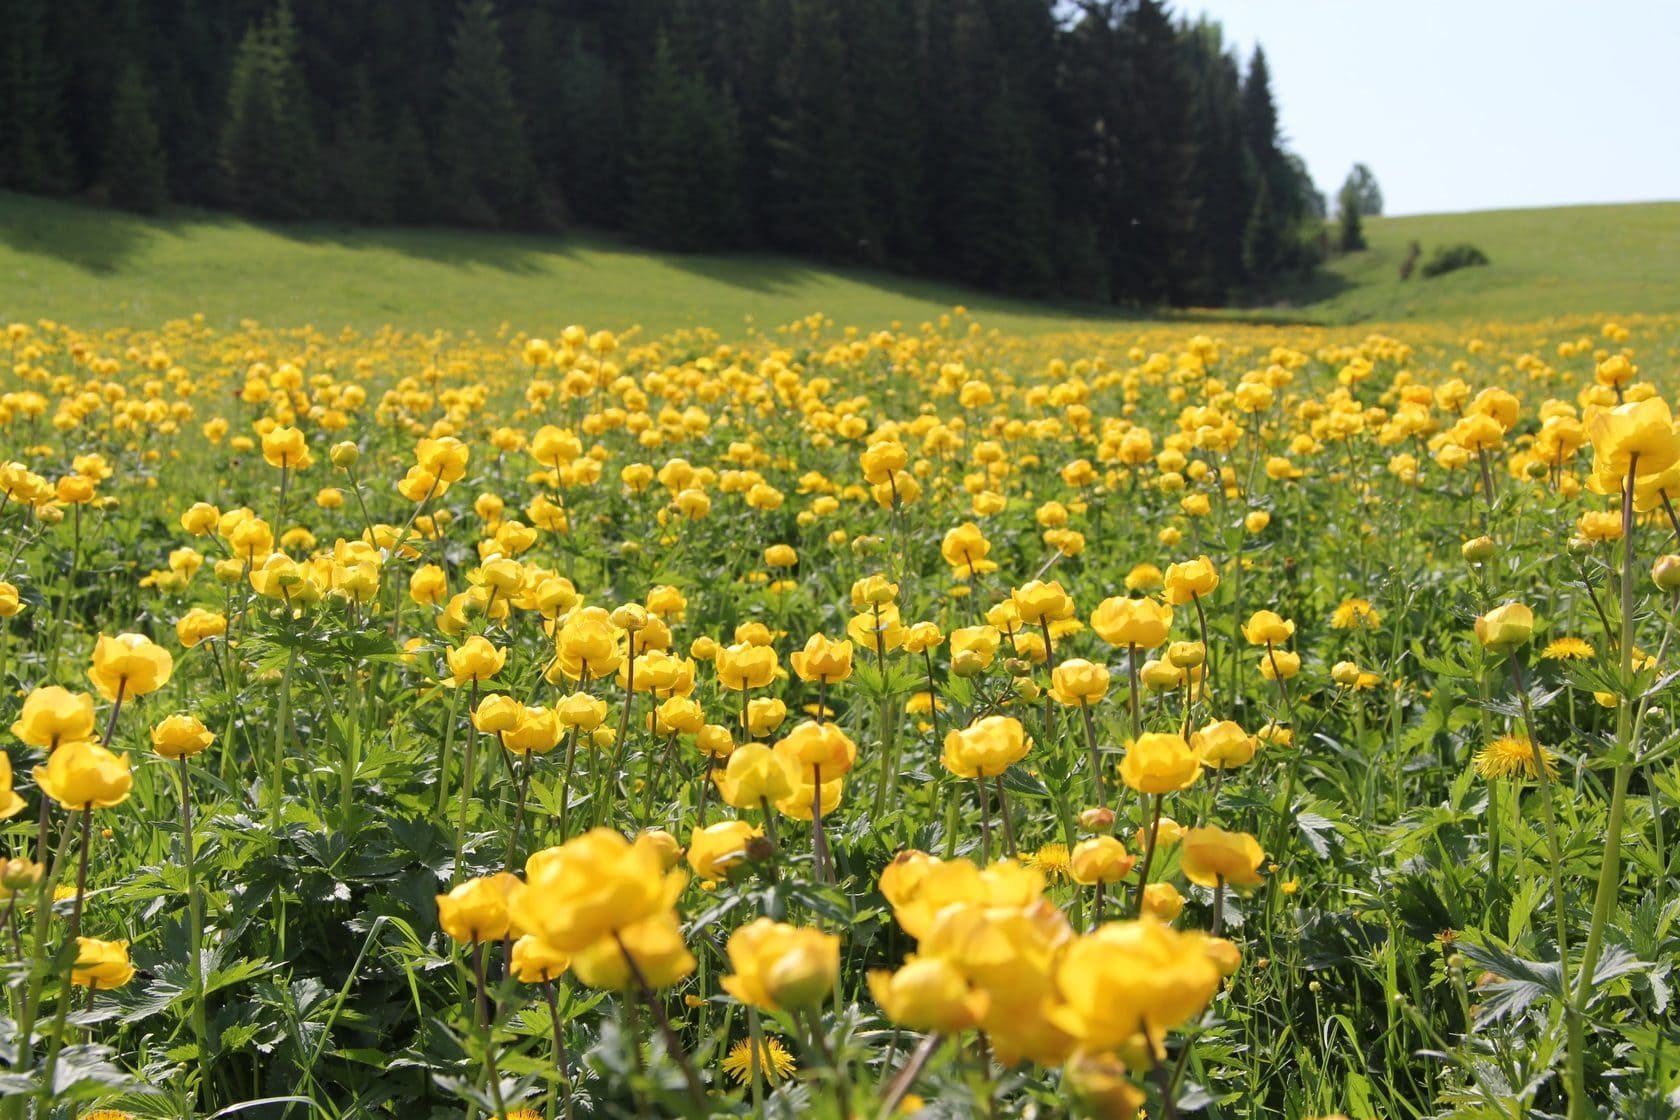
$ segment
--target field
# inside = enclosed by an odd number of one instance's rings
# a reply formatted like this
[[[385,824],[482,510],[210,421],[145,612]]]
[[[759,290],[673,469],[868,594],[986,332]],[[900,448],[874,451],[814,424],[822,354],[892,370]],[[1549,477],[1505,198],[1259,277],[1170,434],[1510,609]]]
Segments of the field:
[[[1098,328],[1126,317],[1101,307],[1033,304],[877,272],[836,270],[770,255],[659,255],[586,234],[562,239],[430,230],[379,231],[331,226],[261,227],[233,217],[186,211],[162,221],[0,192],[0,321],[50,318],[91,328],[153,323],[196,314],[223,330],[252,317],[269,326],[436,329],[492,335],[505,329],[540,331],[579,321],[621,333],[638,325],[647,337],[700,326],[733,338],[753,327],[765,331],[816,311],[859,329],[918,324],[960,303],[996,329],[1015,334]],[[1333,259],[1320,277],[1234,317],[1252,320],[1328,324],[1419,319],[1467,323],[1486,318],[1526,321],[1564,315],[1680,312],[1680,202],[1375,219],[1366,222],[1370,250]],[[1466,240],[1484,249],[1494,263],[1430,280],[1398,281],[1399,264],[1413,238],[1428,252],[1438,245]]]
[[[442,234],[291,234],[191,215],[157,224],[5,197],[0,478],[0,761],[0,1118],[243,1117],[1075,1116],[1399,1120],[1672,1115],[1680,1080],[1672,969],[1680,949],[1680,739],[1671,643],[1680,606],[1680,434],[1669,411],[1680,319],[1664,302],[1675,206],[1595,210],[1552,236],[1589,238],[1620,222],[1641,252],[1542,267],[1519,215],[1373,221],[1368,257],[1336,266],[1352,286],[1288,313],[1324,321],[1121,321],[760,259],[666,260],[609,246]],[[1496,264],[1413,290],[1384,279],[1407,237],[1478,241]]]

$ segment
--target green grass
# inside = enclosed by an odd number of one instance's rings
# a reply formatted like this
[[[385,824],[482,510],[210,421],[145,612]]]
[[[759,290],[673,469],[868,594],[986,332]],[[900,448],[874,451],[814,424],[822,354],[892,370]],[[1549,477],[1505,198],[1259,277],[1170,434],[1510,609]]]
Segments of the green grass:
[[[1369,250],[1332,259],[1322,275],[1293,294],[1291,301],[1312,318],[1328,322],[1485,318],[1530,319],[1577,313],[1654,313],[1680,311],[1680,202],[1470,212],[1375,219],[1365,224]],[[1490,266],[1467,269],[1429,280],[1399,281],[1398,271],[1410,240],[1420,241],[1425,261],[1436,246],[1469,241],[1490,257]]]
[[[568,323],[619,330],[638,324],[656,334],[688,326],[709,326],[726,335],[742,333],[748,321],[765,330],[818,311],[848,326],[883,327],[896,319],[912,326],[964,303],[989,326],[1017,333],[1059,329],[1111,319],[1099,308],[1078,309],[1006,299],[879,272],[827,268],[769,254],[665,255],[638,249],[595,235],[541,237],[440,230],[372,229],[326,225],[271,227],[204,212],[180,212],[157,220],[0,192],[0,322],[47,317],[85,327],[148,324],[200,312],[222,328],[249,317],[276,326],[443,328],[492,332],[505,322],[533,332],[555,331]]]
[[[191,210],[153,219],[0,192],[0,321],[47,317],[90,327],[154,323],[199,312],[222,328],[249,317],[277,326],[444,328],[492,333],[503,323],[540,333],[571,323],[622,330],[638,323],[651,333],[703,325],[734,336],[751,324],[766,330],[819,310],[848,326],[914,325],[964,303],[989,326],[1020,334],[1110,325],[1127,317],[1092,306],[1031,303],[878,272],[828,268],[770,254],[670,255],[640,250],[598,235],[548,237],[315,225],[276,228]],[[1331,323],[1417,319],[1536,318],[1575,313],[1680,311],[1680,202],[1386,218],[1367,222],[1370,250],[1336,258],[1313,281],[1286,291],[1272,307],[1214,314],[1219,318],[1275,318]],[[1399,281],[1397,272],[1408,242],[1415,237],[1427,253],[1444,242],[1471,241],[1489,254],[1493,264],[1430,280]]]

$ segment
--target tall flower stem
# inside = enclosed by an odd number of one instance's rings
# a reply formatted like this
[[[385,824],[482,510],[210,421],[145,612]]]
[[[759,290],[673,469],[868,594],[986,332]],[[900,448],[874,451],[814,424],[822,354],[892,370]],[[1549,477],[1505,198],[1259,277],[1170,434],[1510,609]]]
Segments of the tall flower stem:
[[[1155,794],[1149,831],[1146,838],[1144,856],[1141,866],[1134,909],[1137,915],[1141,916],[1144,899],[1157,842],[1158,829],[1162,811],[1163,795]]]
[[[1638,455],[1632,455],[1622,495],[1623,552],[1621,578],[1620,698],[1617,715],[1617,744],[1620,757],[1614,770],[1603,861],[1596,887],[1592,914],[1567,1018],[1569,1046],[1569,1120],[1584,1120],[1587,1111],[1585,1065],[1585,1015],[1594,985],[1594,975],[1602,947],[1604,930],[1620,881],[1620,848],[1626,812],[1626,798],[1633,767],[1633,699],[1628,694],[1632,689],[1634,650],[1634,500]]]
[[[75,894],[65,941],[72,965],[70,973],[64,977],[42,1075],[42,1098],[44,1104],[51,1101],[54,1090],[56,1068],[62,1047],[67,1018],[72,999],[74,970],[89,864],[91,816],[93,807],[91,801],[82,807],[79,826],[80,850]]]
[[[680,1066],[695,1113],[705,1114],[704,1091],[698,1075],[655,992],[619,934],[615,930],[613,937],[643,999],[653,1014],[670,1056]]]
[[[468,709],[468,728],[455,838],[453,876],[459,881],[461,863],[463,855],[467,816],[474,784],[476,765],[477,724],[474,720],[479,698],[479,683],[476,674],[471,681]]]
[[[484,964],[485,942],[475,939],[472,946],[471,957],[477,993],[476,1006],[476,1019],[484,1049],[485,1074],[498,1119],[507,1114],[501,1091],[499,1072],[495,1058],[494,1030],[490,1021]]]
[[[1101,761],[1094,719],[1088,701],[1081,700],[1080,707],[1091,771],[1092,796],[1094,803],[1101,807],[1106,807],[1106,796],[1102,778]]]
[[[197,888],[196,853],[188,763],[186,755],[177,758],[180,787],[180,807],[183,862],[187,881],[189,974],[191,987],[191,1021],[198,1052],[200,1079],[199,1090],[208,1104],[210,1090],[209,1045],[202,951],[203,931],[202,903]]]
[[[269,798],[270,806],[270,836],[278,841],[282,822],[285,751],[288,725],[290,721],[291,681],[297,655],[297,647],[293,644],[288,655],[279,685],[278,708],[275,720],[272,750]]]
[[[543,988],[551,1019],[553,1059],[556,1072],[564,1089],[561,1102],[565,1120],[573,1120],[573,1107],[568,1058],[558,1003],[556,987],[553,981],[546,981]],[[546,1116],[554,1117],[554,1091],[551,1086]]]

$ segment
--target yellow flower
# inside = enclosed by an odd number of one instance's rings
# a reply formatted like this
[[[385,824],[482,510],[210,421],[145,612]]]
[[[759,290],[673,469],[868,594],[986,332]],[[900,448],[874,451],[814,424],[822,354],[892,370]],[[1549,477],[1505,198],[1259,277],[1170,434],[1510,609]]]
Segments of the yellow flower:
[[[1049,693],[1057,703],[1072,707],[1085,706],[1101,701],[1108,691],[1110,674],[1106,667],[1077,657],[1060,662],[1052,673],[1052,686]]]
[[[92,655],[92,664],[88,676],[104,699],[115,702],[120,694],[124,698],[131,698],[154,692],[169,681],[173,668],[173,657],[141,634],[124,633],[113,637],[100,635]]]
[[[766,1081],[773,1086],[778,1080],[786,1080],[797,1068],[795,1060],[782,1043],[774,1037],[764,1037],[759,1058],[755,1061],[750,1040],[740,1040],[733,1045],[722,1064],[723,1071],[739,1085],[745,1085],[751,1081],[755,1064],[763,1070]]]
[[[508,911],[515,927],[539,936],[558,951],[578,954],[605,938],[669,909],[687,881],[681,871],[665,872],[658,853],[649,845],[633,845],[617,832],[598,827],[559,846],[534,853],[526,862],[527,887],[512,897]],[[573,964],[582,969],[580,957]]]
[[[26,801],[13,790],[13,773],[10,758],[4,751],[0,751],[0,821],[19,814],[26,806]]]
[[[1493,609],[1477,619],[1474,628],[1477,639],[1486,647],[1497,650],[1509,650],[1527,641],[1532,633],[1535,622],[1532,610],[1524,604],[1512,602]]]
[[[26,744],[51,750],[60,743],[92,738],[95,726],[94,699],[89,693],[75,693],[56,685],[47,685],[32,690],[25,699],[19,717],[11,726],[11,732]]]
[[[1176,887],[1171,882],[1157,882],[1149,884],[1144,888],[1141,913],[1163,922],[1170,922],[1176,919],[1182,910],[1184,901]]]
[[[116,755],[92,741],[75,741],[61,744],[51,753],[45,766],[36,766],[33,771],[36,782],[45,794],[67,809],[108,808],[121,803],[128,798],[133,782],[127,755]]]
[[[1256,839],[1248,833],[1228,832],[1215,826],[1186,829],[1181,839],[1181,868],[1190,882],[1211,888],[1222,878],[1228,886],[1257,886],[1262,881],[1257,870],[1265,857]]]
[[[774,749],[805,782],[815,780],[819,775],[825,783],[849,772],[855,763],[857,752],[856,744],[834,723],[823,723],[807,720],[801,722],[786,736],[777,742]]]
[[[1192,734],[1191,744],[1202,764],[1217,769],[1228,769],[1243,765],[1253,758],[1257,747],[1257,741],[1232,720],[1211,722]]]
[[[1381,624],[1381,615],[1367,600],[1356,598],[1349,598],[1340,603],[1332,613],[1330,624],[1333,629],[1341,630],[1358,629],[1375,629]]]
[[[305,469],[313,462],[303,433],[294,428],[279,425],[264,434],[261,439],[262,454],[268,464],[277,468],[299,470]]]
[[[461,646],[449,650],[446,655],[447,663],[454,681],[458,684],[491,679],[499,673],[506,660],[506,651],[500,650],[482,636],[474,635],[466,640]]]
[[[1147,1095],[1129,1080],[1124,1062],[1116,1055],[1109,1053],[1077,1052],[1065,1063],[1062,1084],[1088,1115],[1105,1120],[1129,1120],[1138,1115]]]
[[[723,989],[742,1002],[766,1011],[809,1008],[824,1000],[839,980],[839,937],[813,928],[799,928],[762,917],[732,932],[726,947],[733,973],[721,979]]]
[[[1275,681],[1281,678],[1286,680],[1298,675],[1301,667],[1300,655],[1291,651],[1272,648],[1261,653],[1258,659],[1258,667],[1263,678],[1269,681]]]
[[[1295,631],[1295,624],[1270,610],[1260,610],[1253,613],[1242,629],[1245,639],[1254,646],[1274,645],[1281,646],[1291,638]]]
[[[1002,635],[996,627],[989,625],[981,625],[953,630],[950,635],[950,651],[952,670],[958,676],[972,676],[983,671],[991,666],[1002,641]]]
[[[951,773],[964,778],[985,778],[1002,774],[1009,766],[1025,757],[1031,745],[1020,721],[1010,717],[994,715],[984,717],[964,729],[954,729],[946,734],[941,762]]]
[[[633,960],[643,982],[655,990],[670,987],[693,971],[697,962],[683,942],[676,912],[668,907],[662,911],[593,941],[577,952],[572,961],[574,973],[586,986],[624,992],[637,986],[636,974],[629,966]]]
[[[941,543],[941,557],[961,578],[972,572],[983,572],[996,569],[996,565],[985,560],[992,546],[976,524],[969,522],[947,531]]]
[[[1117,882],[1125,878],[1133,868],[1135,861],[1116,837],[1104,835],[1081,840],[1074,848],[1071,857],[1071,873],[1074,881],[1083,885],[1108,884]]]
[[[869,989],[876,1003],[891,1021],[913,1030],[957,1033],[977,1026],[989,1003],[984,994],[971,990],[963,974],[955,964],[943,959],[913,957],[895,973],[877,969],[868,974]]]
[[[1025,865],[1040,872],[1049,880],[1058,880],[1068,876],[1071,868],[1069,851],[1066,845],[1061,843],[1047,843],[1023,859]]]
[[[811,635],[803,649],[790,654],[789,662],[796,674],[804,681],[833,684],[847,679],[852,673],[853,644],[849,641],[831,641],[820,633]]]
[[[153,727],[150,734],[154,748],[162,756],[172,759],[190,757],[199,754],[211,744],[215,737],[196,716],[189,714],[176,714],[168,717]]]
[[[696,875],[705,880],[716,881],[727,877],[734,867],[745,860],[748,844],[754,837],[762,835],[762,830],[740,820],[728,820],[697,829],[692,834],[687,852],[687,862]]]
[[[746,743],[729,753],[727,767],[717,780],[719,791],[725,802],[736,808],[758,809],[764,801],[776,803],[790,796],[799,782],[800,776],[791,759],[763,744]]]
[[[1037,626],[1044,622],[1055,622],[1070,618],[1074,615],[1074,604],[1059,582],[1033,580],[1011,592],[1011,599],[1023,624]]]
[[[1109,923],[1070,944],[1056,970],[1056,989],[1062,1000],[1051,1010],[1052,1019],[1092,1051],[1113,1051],[1141,1032],[1170,1030],[1200,1013],[1218,988],[1221,975],[1193,938],[1148,917],[1133,921]]]
[[[446,894],[436,895],[440,927],[455,941],[467,943],[499,940],[510,932],[509,898],[524,887],[514,875],[503,872],[494,875],[470,879],[459,884]]]
[[[1209,558],[1204,555],[1193,560],[1171,564],[1164,577],[1164,595],[1167,602],[1176,605],[1188,604],[1197,598],[1205,598],[1217,588],[1220,581],[1218,572]]]
[[[135,974],[135,969],[129,960],[128,941],[107,941],[86,937],[78,937],[78,950],[71,977],[74,984],[99,990],[108,990],[124,986]]]
[[[726,689],[743,690],[765,687],[774,679],[777,666],[777,656],[773,647],[742,642],[720,648],[716,656],[715,665],[719,681]]]
[[[1503,736],[1483,746],[1474,757],[1474,766],[1480,776],[1487,779],[1523,776],[1538,779],[1543,767],[1547,779],[1555,780],[1559,774],[1554,755],[1543,747],[1537,748],[1527,737]]]
[[[1188,743],[1179,734],[1147,732],[1129,744],[1119,767],[1122,780],[1131,788],[1147,794],[1163,794],[1185,788],[1195,782],[1203,766]]]
[[[1554,639],[1545,646],[1541,655],[1545,660],[1578,660],[1591,658],[1595,652],[1593,646],[1585,640],[1577,637],[1566,636]]]
[[[555,950],[541,939],[531,935],[524,935],[514,942],[511,955],[510,972],[523,983],[536,984],[552,981],[564,973],[570,966],[570,955]]]

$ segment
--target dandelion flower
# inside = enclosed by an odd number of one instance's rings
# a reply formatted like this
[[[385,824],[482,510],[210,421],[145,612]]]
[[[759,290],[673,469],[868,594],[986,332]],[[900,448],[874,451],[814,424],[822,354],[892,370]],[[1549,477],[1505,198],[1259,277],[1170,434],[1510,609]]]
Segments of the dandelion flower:
[[[1525,776],[1538,779],[1542,764],[1547,778],[1556,779],[1558,775],[1554,755],[1543,747],[1538,748],[1527,738],[1505,736],[1494,740],[1477,752],[1473,763],[1479,775],[1487,779]]]
[[[762,1064],[770,1083],[786,1079],[796,1068],[795,1060],[782,1043],[774,1037],[766,1037],[762,1045]],[[740,1085],[745,1085],[752,1077],[754,1062],[750,1040],[740,1040],[733,1045],[722,1063],[722,1070]]]
[[[1545,646],[1542,652],[1542,658],[1548,660],[1582,660],[1591,658],[1595,652],[1593,646],[1582,638],[1566,636],[1554,639]]]
[[[1330,624],[1333,629],[1341,630],[1360,629],[1375,629],[1381,624],[1381,615],[1368,600],[1350,597],[1337,606],[1332,614]]]
[[[1062,843],[1050,843],[1044,845],[1028,856],[1024,862],[1030,867],[1043,873],[1048,879],[1057,880],[1066,878],[1070,872],[1071,864],[1069,849]]]

